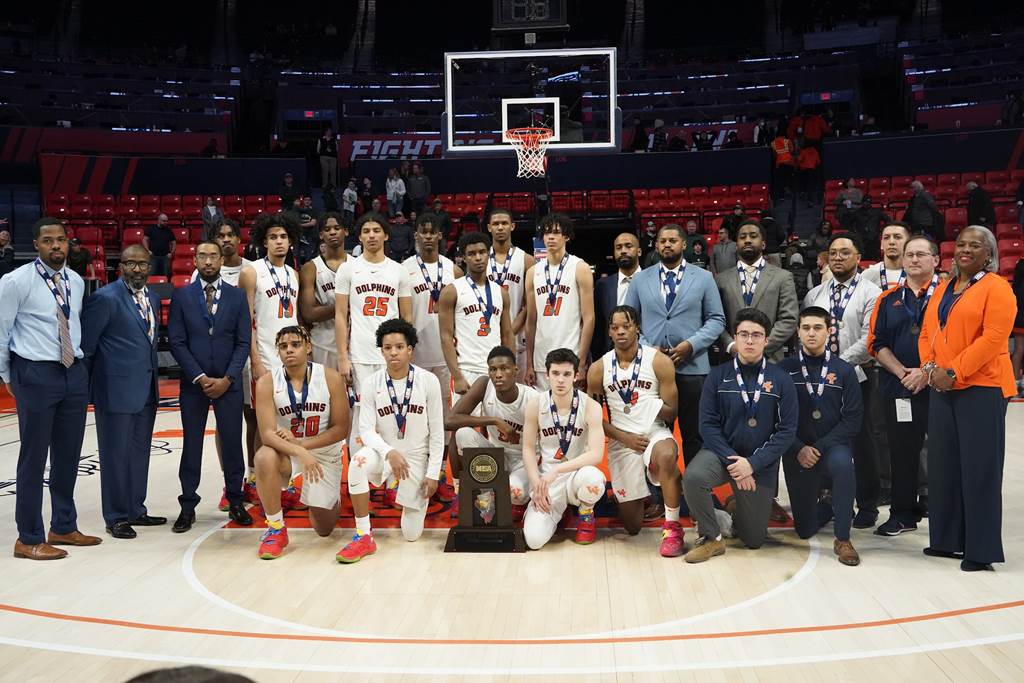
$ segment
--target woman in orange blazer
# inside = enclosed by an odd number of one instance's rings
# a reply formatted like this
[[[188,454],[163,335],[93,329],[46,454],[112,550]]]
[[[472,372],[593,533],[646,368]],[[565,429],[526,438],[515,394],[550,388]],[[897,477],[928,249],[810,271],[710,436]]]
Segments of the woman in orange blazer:
[[[1004,457],[1007,399],[1016,393],[1007,342],[1016,312],[1016,299],[1008,283],[994,271],[998,262],[997,243],[992,233],[982,226],[968,226],[957,237],[951,277],[938,286],[927,309],[919,338],[919,354],[931,388],[928,429],[929,519],[930,547],[925,549],[925,555],[961,559],[962,571],[992,570],[991,563],[1004,561],[1001,537],[1001,489]]]

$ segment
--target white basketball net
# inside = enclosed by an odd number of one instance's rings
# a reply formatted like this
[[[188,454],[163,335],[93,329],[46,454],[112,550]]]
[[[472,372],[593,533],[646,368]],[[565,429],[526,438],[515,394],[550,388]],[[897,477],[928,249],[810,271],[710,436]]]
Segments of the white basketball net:
[[[542,128],[519,128],[508,130],[506,135],[516,152],[519,164],[517,177],[526,178],[542,177],[546,175],[546,150],[553,133],[552,129]]]

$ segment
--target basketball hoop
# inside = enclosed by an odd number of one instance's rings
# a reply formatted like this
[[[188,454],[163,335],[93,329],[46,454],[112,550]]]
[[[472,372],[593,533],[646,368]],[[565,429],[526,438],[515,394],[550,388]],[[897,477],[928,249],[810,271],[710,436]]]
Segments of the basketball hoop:
[[[547,164],[546,151],[549,142],[553,135],[553,129],[539,127],[526,127],[507,130],[505,136],[512,145],[516,152],[519,164],[517,176],[523,178],[545,177]]]

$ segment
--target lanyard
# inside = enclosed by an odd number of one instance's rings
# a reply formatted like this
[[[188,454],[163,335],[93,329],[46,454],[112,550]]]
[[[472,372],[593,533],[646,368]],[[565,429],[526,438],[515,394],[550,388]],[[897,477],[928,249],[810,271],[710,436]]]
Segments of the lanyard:
[[[493,312],[493,303],[492,292],[489,279],[485,280],[486,302],[480,294],[478,287],[472,279],[470,275],[466,275],[465,278],[477,300],[481,315],[480,324],[489,330],[490,322]]]
[[[285,286],[283,289],[275,268],[270,262],[268,257],[264,257],[264,260],[276,287],[282,306],[285,311],[289,311],[291,307],[290,291],[291,289],[290,274],[286,263],[283,267],[285,274]]]
[[[223,278],[218,278],[215,288],[215,292],[212,306],[212,310],[208,311],[205,288],[213,283],[204,284],[200,277],[199,282],[204,285],[200,289],[200,297],[201,309],[211,331],[212,331],[222,292],[223,282]]]
[[[551,417],[558,434],[559,444],[559,449],[555,459],[561,459],[566,457],[574,437],[574,429],[577,419],[580,400],[580,394],[579,390],[574,389],[570,412],[567,425],[563,427],[558,416],[553,394],[549,391]]]
[[[413,368],[410,364],[406,381],[406,385],[403,402],[400,406],[392,379],[385,369],[385,379],[398,430],[398,438],[403,439],[405,435],[407,416],[410,404],[413,387],[414,372]]]
[[[749,395],[749,391],[745,386],[739,366],[738,357],[734,361],[734,367],[736,375],[736,380],[747,415],[747,425],[750,427],[757,427],[757,422],[756,417],[757,405],[760,399],[762,387],[765,381],[766,359],[762,359],[758,377],[754,389],[752,399]]]
[[[987,270],[981,270],[972,277],[963,291],[959,295],[954,292],[951,304],[943,317],[940,306],[939,317],[940,328],[944,328],[953,309],[956,305],[967,292],[971,288],[987,274]],[[955,281],[949,283],[949,290],[953,292],[956,282]]]
[[[66,319],[70,319],[71,311],[71,288],[69,280],[66,276],[62,276],[64,288],[64,293],[60,292],[52,276],[47,273],[40,260],[36,258],[35,265],[37,272],[47,284],[57,304],[61,309]]]
[[[618,359],[613,358],[613,363],[612,382],[624,404],[624,413],[629,414],[631,410],[631,406],[635,403],[638,397],[636,390],[635,392],[642,359],[642,346],[638,345],[636,358],[633,361],[631,377],[625,387],[620,386],[617,374],[619,367]]]
[[[909,288],[904,288],[902,295],[906,314],[911,320],[914,334],[919,333],[925,312],[939,281],[938,275],[934,274],[924,297],[920,301],[919,306],[916,312],[912,311],[906,300],[906,294]],[[916,292],[911,292],[912,296],[916,296]]]
[[[831,355],[828,349],[826,348],[819,379],[816,388],[812,388],[811,380],[802,348],[798,350],[801,372],[805,382],[805,388],[809,396],[815,412],[814,419],[820,419],[820,413],[818,408],[824,389]]]
[[[307,367],[303,379],[303,383],[301,393],[301,399],[297,404],[294,390],[290,378],[285,370],[285,382],[293,415],[295,415],[300,425],[303,421],[303,410],[307,401],[312,364],[307,362]]]
[[[508,253],[500,271],[499,270],[493,245],[490,250],[489,259],[489,263],[492,274],[491,279],[500,286],[505,287],[505,282],[507,278],[515,247],[511,247]]]
[[[859,283],[860,276],[858,273],[846,286],[846,290],[840,302],[836,302],[836,287],[839,285],[833,280],[830,286],[832,290],[831,298],[833,319],[835,320],[838,327],[842,327],[842,324],[845,311],[854,291]]]
[[[737,267],[739,275],[743,301],[746,306],[751,306],[754,294],[760,277],[765,267],[765,262],[762,256],[758,262],[754,273],[748,285],[747,278],[747,269],[741,265]]]
[[[888,282],[886,269],[883,262],[880,266],[880,282],[882,291],[886,291],[888,288]],[[904,285],[906,281],[906,274],[905,270],[902,270],[895,286],[899,287]]]
[[[443,286],[442,282],[443,278],[443,265],[439,257],[437,264],[437,277],[436,281],[432,281],[430,277],[425,263],[417,253],[416,259],[422,274],[425,282],[428,286],[430,295],[434,303],[437,304]]]
[[[550,262],[545,258],[545,279],[548,289],[547,296],[549,305],[554,307],[558,295],[557,288],[560,284],[562,277],[564,268],[568,260],[569,255],[566,253],[559,264],[554,283],[550,280]],[[505,262],[508,263],[508,258]]]

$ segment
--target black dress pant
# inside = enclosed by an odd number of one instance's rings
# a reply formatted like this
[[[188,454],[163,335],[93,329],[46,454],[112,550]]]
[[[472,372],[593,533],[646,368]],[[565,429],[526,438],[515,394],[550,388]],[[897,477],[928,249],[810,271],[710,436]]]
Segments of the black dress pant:
[[[871,403],[874,399],[874,393],[869,380],[859,382],[863,397],[864,413],[860,431],[854,441],[854,460],[856,476],[856,499],[858,510],[877,510],[880,491],[877,457],[873,436],[873,422],[870,409]]]
[[[922,516],[917,501],[919,482],[919,463],[928,428],[929,396],[930,390],[926,389],[910,398],[912,420],[908,422],[897,422],[895,399],[879,398],[884,404],[885,421],[888,438],[891,468],[892,499],[890,516],[906,525],[915,524],[920,521]]]
[[[677,373],[675,377],[678,396],[678,424],[682,442],[684,464],[688,464],[700,450],[703,444],[699,431],[699,406],[703,385],[706,375],[686,375]]]

